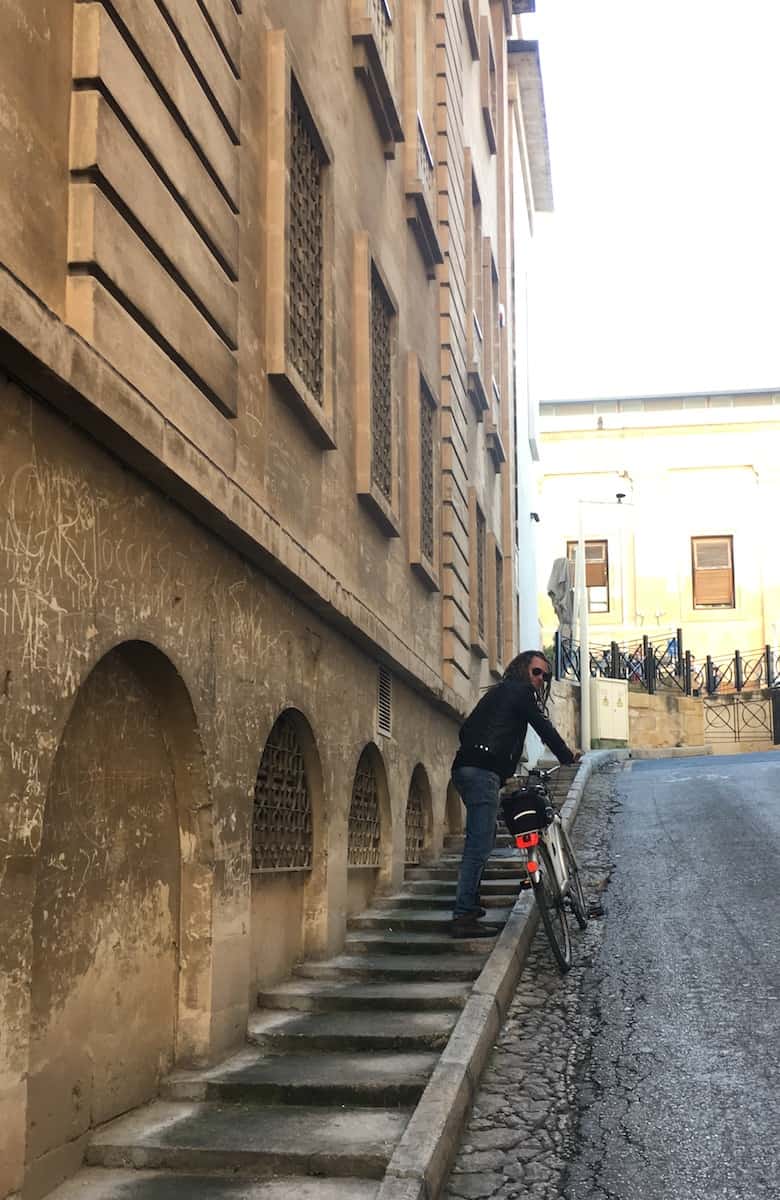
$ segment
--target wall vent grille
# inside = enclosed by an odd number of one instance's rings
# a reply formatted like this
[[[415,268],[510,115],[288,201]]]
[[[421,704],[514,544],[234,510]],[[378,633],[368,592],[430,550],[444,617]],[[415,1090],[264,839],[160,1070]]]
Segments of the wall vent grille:
[[[387,668],[380,666],[378,674],[377,732],[381,735],[387,737],[392,737],[392,677]]]

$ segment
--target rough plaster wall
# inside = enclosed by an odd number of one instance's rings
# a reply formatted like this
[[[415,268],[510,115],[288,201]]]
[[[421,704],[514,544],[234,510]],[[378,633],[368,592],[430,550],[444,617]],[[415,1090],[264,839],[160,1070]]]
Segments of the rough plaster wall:
[[[48,791],[33,918],[33,952],[27,1158],[28,1162],[154,1095],[160,1075],[172,1065],[176,1008],[179,877],[179,840],[172,769],[151,697],[118,651],[105,657],[82,687],[57,754]]]
[[[254,782],[264,743],[279,713],[291,706],[301,710],[310,724],[321,766],[323,830],[316,895],[309,902],[320,923],[307,953],[335,953],[342,944],[347,910],[346,823],[355,770],[362,750],[374,735],[378,664],[311,612],[38,401],[0,379],[0,747],[0,1196],[20,1186],[23,1159],[35,870],[44,831],[44,811],[56,752],[80,688],[98,662],[119,643],[139,639],[160,649],[191,703],[205,762],[203,788],[214,809],[213,865],[185,871],[201,887],[203,870],[213,872],[214,898],[202,935],[211,955],[211,984],[190,998],[202,1007],[208,1056],[217,1057],[244,1038],[251,969],[250,835]],[[393,737],[378,740],[388,785],[394,872],[402,873],[405,808],[413,769],[422,762],[430,781],[434,814],[434,849],[440,843],[449,770],[458,724],[396,677],[393,682]],[[279,953],[291,964],[301,951],[298,931]],[[197,841],[198,820],[193,815],[183,846]],[[166,727],[180,716],[170,705],[161,715]]]

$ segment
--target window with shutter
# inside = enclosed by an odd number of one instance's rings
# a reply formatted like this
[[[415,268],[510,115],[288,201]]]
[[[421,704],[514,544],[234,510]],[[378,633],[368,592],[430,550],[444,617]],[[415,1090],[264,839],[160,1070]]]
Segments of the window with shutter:
[[[692,556],[693,596],[694,608],[735,607],[734,571],[733,566],[733,538],[729,536],[710,536],[691,538]]]
[[[609,611],[609,575],[608,544],[607,540],[586,540],[585,547],[586,582],[588,594],[588,611],[596,613],[605,613]],[[567,556],[570,561],[575,561],[578,542],[570,540],[567,544]]]

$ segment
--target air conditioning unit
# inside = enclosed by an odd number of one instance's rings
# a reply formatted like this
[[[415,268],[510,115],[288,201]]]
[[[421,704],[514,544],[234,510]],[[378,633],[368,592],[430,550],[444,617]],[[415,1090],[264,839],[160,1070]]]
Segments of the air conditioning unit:
[[[616,746],[627,746],[629,741],[629,700],[627,680],[594,677],[590,681],[591,721],[591,741],[593,748],[610,748]]]

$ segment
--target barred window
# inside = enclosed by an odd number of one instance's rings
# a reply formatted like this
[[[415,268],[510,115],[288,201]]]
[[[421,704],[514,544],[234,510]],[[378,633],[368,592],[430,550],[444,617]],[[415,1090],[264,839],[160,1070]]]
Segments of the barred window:
[[[425,792],[417,770],[415,771],[410,786],[407,803],[405,830],[405,863],[409,865],[420,864],[425,841]]]
[[[253,817],[252,866],[255,871],[273,870],[310,869],[312,864],[312,812],[304,759],[293,718],[283,714],[273,726],[264,749],[255,784]]]
[[[420,524],[421,549],[430,564],[434,562],[434,430],[436,403],[422,376],[420,382]]]
[[[484,641],[485,635],[485,578],[486,556],[486,525],[485,518],[481,510],[477,506],[476,521],[476,537],[477,543],[476,547],[477,561],[477,625],[479,637]]]
[[[379,802],[376,775],[369,751],[365,749],[361,755],[354,779],[348,823],[348,866],[378,866],[380,862],[380,821]]]
[[[502,664],[504,656],[504,641],[503,634],[504,618],[503,595],[504,578],[503,573],[503,558],[501,552],[496,548],[495,559],[496,614],[496,649],[495,649],[497,664]]]
[[[392,357],[393,324],[395,312],[391,301],[376,269],[372,263],[371,274],[371,324],[370,335],[371,357],[371,480],[388,502],[392,502]]]
[[[323,398],[323,314],[324,310],[323,265],[323,170],[327,160],[304,100],[293,78],[290,123],[290,197],[289,262],[290,293],[289,298],[289,346],[290,360],[306,386],[320,404]]]

